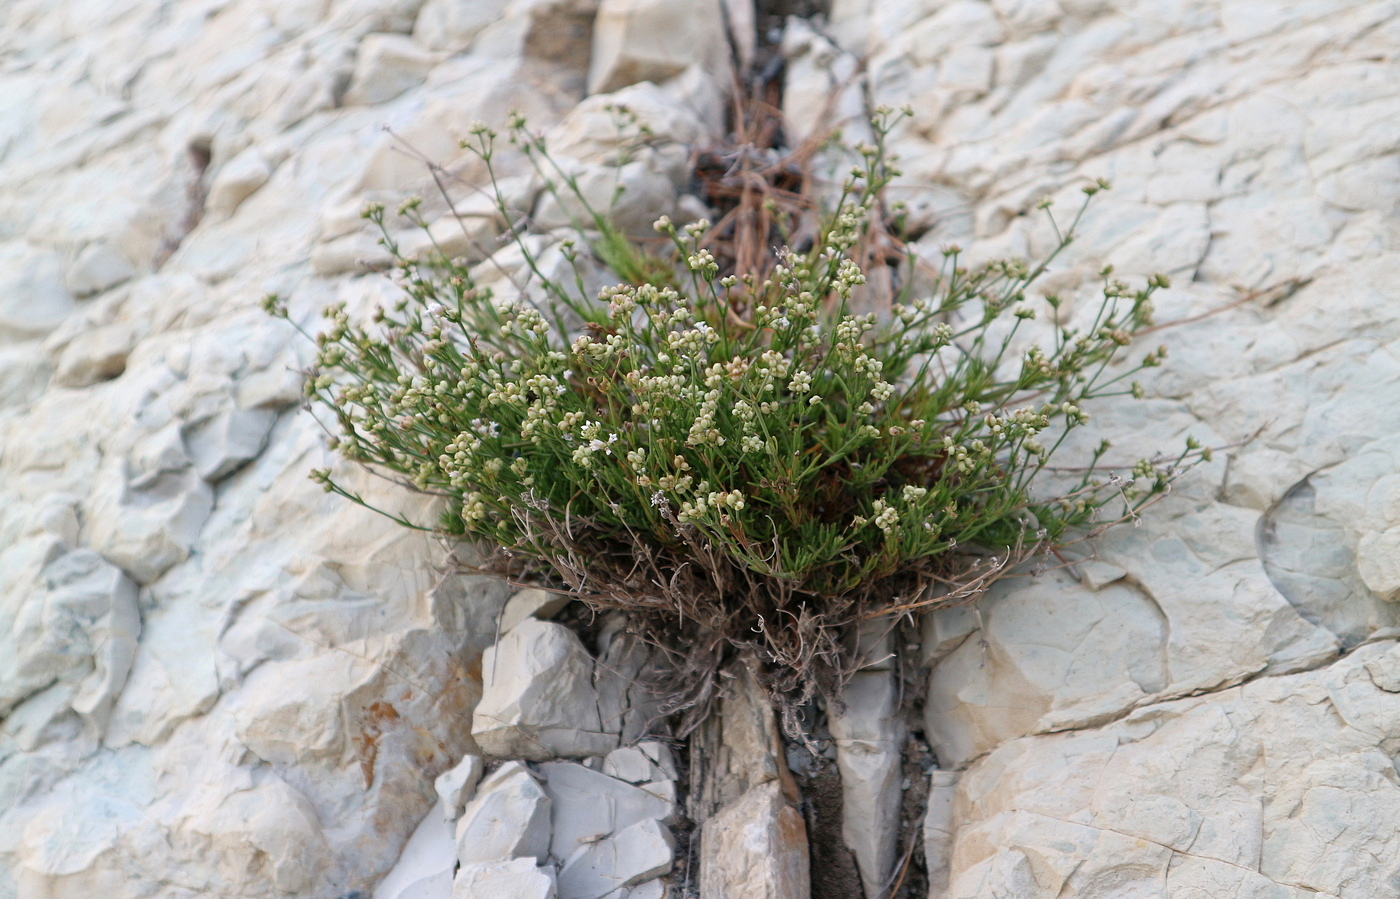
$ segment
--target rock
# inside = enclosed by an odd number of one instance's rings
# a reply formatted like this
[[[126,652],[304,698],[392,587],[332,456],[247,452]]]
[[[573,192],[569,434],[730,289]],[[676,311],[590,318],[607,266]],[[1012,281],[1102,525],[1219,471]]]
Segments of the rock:
[[[669,748],[664,744],[653,741],[636,746],[620,748],[609,753],[604,760],[602,772],[607,775],[634,784],[642,784],[652,781],[673,780],[678,776]]]
[[[53,382],[57,386],[81,388],[120,376],[125,370],[129,355],[138,341],[138,328],[133,324],[122,322],[103,326],[78,334],[64,346],[56,361]]]
[[[593,29],[593,48],[588,77],[589,94],[608,93],[642,81],[662,82],[681,73],[693,65],[699,65],[721,85],[729,82],[728,49],[720,0],[707,0],[679,5],[657,0],[601,0]]]
[[[511,0],[427,0],[419,11],[413,30],[413,39],[430,50],[458,52],[465,49],[482,30],[499,16]]]
[[[559,613],[572,599],[568,595],[531,588],[519,591],[508,600],[501,617],[500,628],[502,633],[507,633],[523,620],[530,618],[541,620],[549,620]]]
[[[624,87],[610,93],[586,98],[546,133],[552,153],[588,164],[613,166],[627,150],[627,143],[619,147],[619,128],[621,124],[624,140],[629,140],[641,129],[645,129],[647,149],[670,143],[688,146],[713,136],[705,121],[686,105],[677,103],[676,85],[661,86],[647,81]]]
[[[453,899],[557,899],[555,871],[552,865],[538,867],[533,859],[521,858],[510,861],[463,866],[457,873],[452,892]]]
[[[832,130],[852,126],[859,132],[864,128],[865,106],[861,88],[860,65],[855,56],[840,49],[805,20],[794,17],[789,20],[783,35],[783,50],[788,61],[785,74],[784,130],[790,146],[796,147],[807,141],[822,142]]]
[[[171,428],[147,438],[142,456],[115,460],[104,468],[104,477],[86,509],[88,539],[92,546],[142,584],[150,583],[178,562],[186,559],[213,507],[212,491],[191,465],[177,433]]]
[[[653,225],[660,217],[674,212],[675,185],[669,173],[661,168],[653,157],[617,167],[611,166],[561,163],[575,180],[578,194],[561,184],[557,194],[547,192],[542,194],[534,216],[542,228],[593,228],[592,213],[599,214],[627,234],[639,238],[647,232],[654,233]]]
[[[274,410],[262,408],[220,412],[210,418],[193,422],[183,429],[183,437],[196,470],[204,480],[214,483],[230,475],[262,452],[277,416]]]
[[[552,801],[552,834],[549,854],[554,858],[568,860],[581,850],[643,821],[670,822],[675,812],[674,801],[574,763],[555,762],[542,765],[545,780],[545,789]]]
[[[105,732],[113,704],[125,684],[136,654],[141,628],[136,586],[120,570],[89,549],[59,554],[59,546],[33,544],[43,557],[52,557],[40,573],[42,587],[17,604],[10,598],[0,612],[10,620],[0,664],[0,714],[5,714],[22,701],[58,682],[70,688],[61,700],[86,723],[91,733],[99,737]]]
[[[746,665],[729,683],[718,713],[702,724],[697,736],[691,739],[691,769],[704,771],[701,789],[692,791],[690,806],[692,816],[703,822],[710,814],[737,801],[754,786],[774,781],[782,781],[790,796],[795,797],[796,790],[787,767],[776,719],[770,699]]]
[[[866,896],[878,896],[892,880],[901,827],[904,726],[899,714],[898,688],[892,671],[874,670],[856,672],[844,690],[839,711],[829,715],[829,728],[835,740],[842,787],[842,840],[855,854]]]
[[[255,148],[247,148],[219,168],[212,181],[205,204],[206,213],[219,217],[231,216],[245,200],[265,185],[272,176],[275,166],[261,151]]]
[[[467,805],[457,825],[456,835],[458,860],[464,867],[482,863],[494,863],[527,858],[537,861],[546,859],[550,850],[551,800],[528,768],[520,762],[507,762],[480,782],[475,796]]]
[[[473,715],[472,734],[487,755],[544,760],[557,757],[582,757],[602,755],[616,747],[616,737],[603,732],[598,710],[598,696],[593,684],[593,662],[575,633],[560,625],[528,618],[518,625],[483,656],[484,694]]]
[[[1361,538],[1357,548],[1357,565],[1361,578],[1368,588],[1384,600],[1391,601],[1400,600],[1400,560],[1400,526],[1381,532],[1368,533]]]
[[[438,776],[434,783],[446,821],[453,822],[461,817],[465,806],[474,796],[484,769],[483,759],[479,755],[469,754],[455,767]]]
[[[667,899],[669,894],[664,880],[658,879],[643,883],[633,887],[619,889],[607,895],[604,899]]]
[[[40,248],[23,241],[0,242],[0,342],[14,342],[42,336],[57,327],[74,308],[73,300],[64,282],[61,257],[57,252]]]
[[[779,783],[771,781],[754,787],[738,800],[705,822],[701,831],[700,870],[700,893],[703,899],[805,899],[809,894],[809,865],[806,829],[801,814],[784,800]]]
[[[660,710],[661,700],[648,682],[647,673],[652,658],[648,646],[634,634],[619,631],[608,639],[596,667],[596,676],[601,722],[606,731],[617,732],[623,742],[634,742],[648,735],[649,729],[655,726],[664,727],[664,716]]]
[[[673,862],[674,842],[669,830],[653,819],[646,819],[621,830],[609,838],[581,847],[561,866],[558,877],[559,899],[601,899],[621,887],[626,887],[667,874]]]
[[[451,899],[456,856],[452,832],[448,822],[452,819],[440,799],[438,804],[432,809],[410,836],[394,866],[375,889],[372,899]]]
[[[1106,881],[1125,894],[1182,891],[1182,895],[1368,895],[1389,888],[1381,885],[1400,862],[1400,841],[1331,824],[1400,807],[1400,788],[1389,782],[1375,750],[1390,738],[1400,697],[1375,686],[1368,667],[1398,655],[1394,641],[1366,646],[1323,670],[1263,679],[1206,696],[1146,706],[1101,729],[1011,741],[971,767],[958,782],[953,807],[948,897],[985,896],[1001,890],[1085,892]],[[1389,861],[1373,868],[1376,853]],[[1189,770],[1189,788],[1178,779]]]
[[[930,773],[931,781],[923,827],[924,856],[929,886],[929,899],[940,899],[947,888],[951,870],[951,851],[959,820],[954,816],[954,804],[960,772],[936,770]]]
[[[422,45],[405,36],[397,34],[369,34],[362,39],[357,54],[354,74],[343,101],[348,105],[373,105],[389,101],[425,81],[429,72],[440,60],[439,56],[424,49]],[[458,8],[479,8],[490,4],[467,4],[457,3]]]
[[[67,274],[66,284],[73,297],[82,298],[103,292],[128,280],[136,274],[136,270],[124,255],[104,242],[93,242],[81,250]]]

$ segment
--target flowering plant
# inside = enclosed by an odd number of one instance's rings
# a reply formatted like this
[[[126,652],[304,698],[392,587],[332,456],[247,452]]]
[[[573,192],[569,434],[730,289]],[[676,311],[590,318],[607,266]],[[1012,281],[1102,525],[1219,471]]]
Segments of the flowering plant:
[[[1086,405],[1101,397],[1138,391],[1131,374],[1162,362],[1163,349],[1111,369],[1151,317],[1150,297],[1168,281],[1156,275],[1138,289],[1106,276],[1099,312],[1087,327],[1050,326],[1044,344],[1027,340],[1022,327],[1042,310],[1055,317],[1061,302],[1049,295],[1038,310],[1026,291],[1051,262],[1000,261],[969,270],[951,247],[928,296],[898,296],[886,316],[853,312],[852,299],[866,280],[852,253],[879,214],[879,191],[891,177],[882,150],[890,119],[884,117],[809,251],[780,250],[771,271],[726,274],[707,247],[708,222],[655,224],[675,252],[673,265],[636,266],[654,277],[608,287],[594,300],[574,286],[544,278],[526,241],[517,241],[527,266],[541,278],[544,299],[499,296],[476,284],[465,263],[439,257],[405,258],[392,241],[381,205],[366,209],[394,256],[405,296],[366,324],[352,323],[343,307],[332,307],[305,390],[340,426],[331,443],[347,459],[401,477],[405,484],[444,500],[439,530],[502,547],[501,568],[539,573],[599,606],[662,614],[648,620],[684,623],[717,656],[731,642],[756,646],[777,669],[795,672],[785,687],[812,687],[814,659],[835,670],[848,655],[841,630],[861,617],[965,601],[1019,559],[1059,545],[1071,532],[1091,527],[1111,501],[1122,507],[1106,520],[1128,517],[1165,490],[1189,456],[1140,463],[1131,480],[1100,480],[1094,469],[1108,444],[1100,446],[1077,479],[1043,493],[1036,482],[1068,435],[1089,421]],[[490,167],[496,135],[478,127],[470,146]],[[515,141],[541,159],[544,145],[516,122]],[[327,488],[364,503],[323,469],[313,474]],[[596,214],[593,222],[616,252],[619,236]],[[561,251],[575,267],[585,250],[566,240]],[[1078,217],[1060,236],[1056,254],[1072,241]],[[411,200],[399,213],[426,228]],[[285,305],[271,297],[268,309],[286,316]]]

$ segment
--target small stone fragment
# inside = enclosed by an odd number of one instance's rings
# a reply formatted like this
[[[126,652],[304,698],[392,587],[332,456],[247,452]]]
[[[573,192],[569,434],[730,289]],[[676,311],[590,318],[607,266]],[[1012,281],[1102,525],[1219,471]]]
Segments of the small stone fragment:
[[[587,768],[577,763],[557,762],[541,766],[545,779],[545,790],[553,802],[551,853],[555,858],[568,859],[584,845],[589,845],[644,820],[671,821],[675,810],[674,803],[661,796]]]
[[[648,819],[627,827],[610,838],[580,847],[562,866],[558,878],[559,899],[599,899],[618,889],[662,876],[670,870],[673,860],[674,841],[669,831],[656,820]]]
[[[224,412],[188,426],[184,429],[184,439],[195,468],[204,480],[213,483],[231,474],[262,452],[277,416],[273,409],[259,408]]]
[[[136,274],[136,270],[124,255],[103,242],[93,242],[84,247],[69,270],[66,279],[68,290],[76,297],[81,298],[100,293],[128,280]]]
[[[379,884],[374,893],[375,899],[450,899],[456,859],[452,833],[448,821],[444,820],[442,801],[438,802],[410,836],[394,866]]]
[[[447,822],[455,821],[461,816],[465,806],[474,796],[484,769],[483,759],[479,755],[467,754],[457,766],[439,775],[434,784],[437,793],[441,800],[443,813]]]
[[[128,357],[137,340],[137,329],[130,323],[118,323],[100,327],[79,334],[69,341],[59,355],[53,379],[55,385],[73,388],[80,388],[117,377],[124,372]]]
[[[458,823],[456,835],[458,859],[463,866],[525,858],[541,860],[546,858],[550,844],[551,801],[527,766],[520,762],[507,762],[480,783],[476,795],[467,805]]]
[[[549,620],[561,611],[571,599],[568,595],[532,588],[517,591],[508,601],[501,615],[500,630],[502,634],[507,633],[526,618]]]
[[[552,865],[538,866],[533,858],[519,858],[509,861],[465,865],[458,870],[452,889],[452,899],[557,899],[555,871]]]

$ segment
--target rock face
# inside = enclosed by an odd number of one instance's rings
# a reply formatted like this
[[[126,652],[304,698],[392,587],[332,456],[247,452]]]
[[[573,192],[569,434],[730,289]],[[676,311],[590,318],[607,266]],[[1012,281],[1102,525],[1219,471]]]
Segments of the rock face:
[[[228,0],[21,0],[0,10],[0,899],[565,897],[658,899],[672,855],[675,761],[645,742],[637,644],[615,631],[594,652],[523,600],[490,656],[508,586],[440,572],[440,547],[316,488],[305,471],[337,463],[297,403],[313,347],[257,309],[263,293],[280,293],[305,328],[333,301],[364,313],[396,296],[359,208],[422,193],[431,237],[487,274],[525,264],[496,241],[519,218],[565,227],[576,210],[550,199],[522,161],[503,162],[508,222],[480,199],[481,175],[457,147],[475,122],[525,112],[595,198],[611,192],[615,108],[625,105],[651,136],[625,168],[615,214],[639,234],[662,212],[685,214],[687,145],[722,128],[732,58],[752,59],[746,3],[648,0]],[[850,713],[832,716],[846,829],[869,899],[893,869],[902,726],[938,756],[922,838],[931,896],[1389,896],[1400,878],[1395,775],[1400,577],[1398,317],[1400,162],[1390,124],[1400,112],[1399,15],[1388,0],[1246,3],[834,0],[827,22],[790,21],[783,35],[789,139],[819,137],[823,116],[856,139],[868,104],[914,109],[889,137],[904,172],[889,196],[906,204],[911,249],[936,264],[944,244],[968,246],[970,259],[1043,253],[1052,232],[1033,209],[1044,195],[1072,208],[1088,178],[1113,179],[1044,285],[1082,315],[1103,262],[1134,281],[1161,269],[1175,280],[1158,302],[1169,363],[1143,378],[1144,399],[1107,401],[1086,440],[1111,439],[1118,470],[1189,435],[1220,450],[1143,519],[1070,554],[1073,566],[1001,585],[975,607],[930,615],[919,651],[897,646],[899,670],[927,666],[923,720],[894,717],[887,672],[863,673]],[[760,694],[713,732],[691,790],[706,896],[807,895],[806,832]],[[505,849],[472,838],[464,867],[437,822],[487,821],[490,796],[521,825]],[[346,467],[336,471],[375,505],[431,522],[432,507]],[[563,266],[558,232],[529,237],[540,266]],[[409,148],[447,167],[452,211]],[[827,147],[815,159],[838,175],[848,156]],[[417,251],[430,241],[406,229],[394,237]]]
[[[594,662],[575,633],[564,626],[529,618],[514,627],[499,643],[487,651],[482,661],[484,692],[473,716],[472,735],[486,753],[503,758],[524,758],[539,761],[561,756],[574,757],[602,755],[617,745],[617,736],[603,732],[594,680]]]

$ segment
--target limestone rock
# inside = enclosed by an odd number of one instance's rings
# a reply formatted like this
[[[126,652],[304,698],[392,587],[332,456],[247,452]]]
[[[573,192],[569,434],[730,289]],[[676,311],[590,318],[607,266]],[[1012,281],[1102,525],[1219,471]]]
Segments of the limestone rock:
[[[95,242],[83,247],[66,275],[66,286],[74,297],[82,298],[103,292],[130,279],[136,274],[136,270],[125,256],[104,242]]]
[[[581,850],[643,821],[659,821],[670,823],[675,812],[674,798],[668,799],[642,788],[589,769],[577,763],[554,762],[544,764],[545,789],[552,801],[552,833],[549,852],[553,858],[568,860]]]
[[[441,799],[439,804],[432,809],[410,836],[394,866],[375,889],[372,899],[451,899],[456,856],[452,832]]]
[[[602,773],[633,784],[638,784],[667,779],[673,780],[678,776],[669,747],[662,743],[650,741],[636,746],[620,748],[609,753],[604,760]]]
[[[1119,891],[1199,891],[1204,895],[1369,895],[1400,866],[1400,850],[1394,837],[1327,827],[1326,822],[1382,814],[1400,802],[1400,792],[1373,758],[1379,743],[1390,739],[1398,697],[1377,687],[1368,668],[1396,656],[1396,643],[1388,641],[1363,648],[1323,670],[1259,680],[1211,695],[1145,707],[1098,731],[1012,740],[970,768],[958,782],[951,817],[940,811],[936,839],[951,847],[948,897],[974,897],[1009,889],[1029,893],[1091,890],[1094,883],[1112,882]],[[1190,785],[1179,780],[1189,770]]]
[[[523,620],[530,618],[541,620],[549,620],[561,611],[572,599],[568,595],[530,588],[515,593],[508,601],[502,613],[500,628],[502,633],[507,633]]]
[[[207,419],[194,422],[184,428],[183,437],[196,470],[204,480],[214,483],[228,476],[262,452],[277,416],[274,410],[261,408],[220,412]]]
[[[454,822],[461,817],[465,806],[474,796],[484,770],[483,760],[479,755],[468,754],[453,768],[438,776],[434,784],[446,821]]]
[[[104,466],[103,479],[86,506],[87,537],[92,546],[142,584],[149,583],[187,557],[213,507],[213,495],[208,485],[192,467],[176,427],[171,425],[143,438],[129,457],[116,459]]]
[[[855,673],[845,689],[840,710],[829,717],[829,727],[835,740],[843,797],[842,837],[855,855],[867,897],[879,894],[891,880],[899,842],[904,726],[899,716],[898,688],[892,671],[870,670]]]
[[[809,892],[809,863],[805,824],[800,813],[784,800],[779,783],[771,781],[754,787],[737,801],[705,822],[701,832],[700,869],[700,889],[703,899],[805,899]]]
[[[959,772],[935,770],[930,775],[930,787],[923,826],[924,857],[929,884],[929,899],[938,899],[944,895],[951,872],[951,853],[958,822],[954,815],[954,804],[956,797]]]
[[[549,855],[551,800],[528,768],[520,762],[507,762],[481,782],[473,799],[467,804],[457,825],[456,835],[458,860],[464,867],[484,863],[507,862],[514,859],[544,860]]]
[[[677,75],[693,65],[698,65],[720,83],[728,83],[728,52],[720,0],[700,0],[694,3],[675,4],[657,0],[601,0],[593,30],[593,49],[588,78],[588,93],[606,93],[643,81],[660,82]]]
[[[345,104],[372,105],[389,101],[423,82],[433,67],[439,62],[439,58],[408,37],[397,34],[369,34],[362,39],[358,50],[354,74],[344,99]],[[458,4],[453,5],[464,9],[481,7],[485,4]]]
[[[553,899],[557,897],[555,872],[552,865],[538,866],[533,858],[520,858],[511,861],[466,865],[459,869],[453,884],[452,899]]]
[[[73,388],[81,388],[119,376],[125,370],[128,358],[138,339],[139,330],[135,325],[123,322],[106,325],[80,333],[65,345],[57,359],[53,379],[55,385]]]
[[[62,553],[58,546],[31,544],[41,558],[53,557],[41,570],[39,589],[29,588],[29,595],[11,593],[0,610],[0,621],[9,620],[0,656],[0,714],[6,713],[23,701],[56,683],[67,685],[68,691],[49,696],[77,713],[98,737],[105,732],[112,705],[124,686],[136,654],[141,625],[136,599],[136,586],[120,570],[89,549]]]
[[[620,888],[625,888],[666,874],[672,866],[674,842],[669,830],[654,819],[646,819],[623,829],[601,841],[583,846],[564,862],[559,870],[558,887],[560,899],[600,899]]]
[[[561,625],[530,619],[521,622],[483,656],[484,694],[473,715],[472,734],[487,755],[544,760],[552,758],[602,755],[616,747],[616,737],[603,732],[599,716],[597,693],[593,685],[593,661],[575,634]]]
[[[10,342],[42,336],[57,327],[74,308],[73,300],[64,282],[61,258],[57,252],[40,248],[23,241],[0,242],[0,341]]]
[[[498,17],[508,4],[509,0],[426,0],[419,12],[413,29],[413,38],[429,50],[461,51],[469,45],[478,33]]]
[[[1385,531],[1369,533],[1362,537],[1357,548],[1357,564],[1360,575],[1366,586],[1383,599],[1393,601],[1400,599],[1400,560],[1400,528],[1390,528]]]

